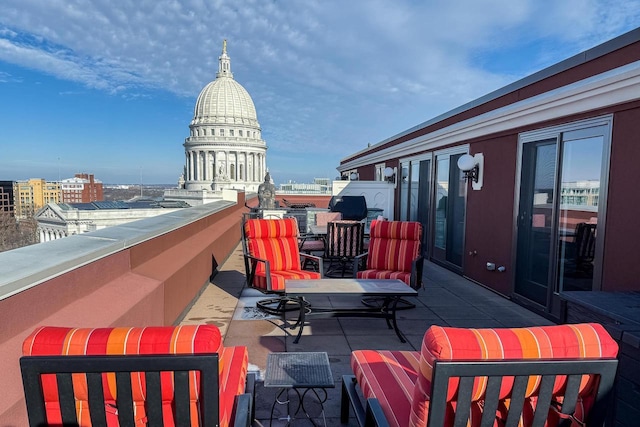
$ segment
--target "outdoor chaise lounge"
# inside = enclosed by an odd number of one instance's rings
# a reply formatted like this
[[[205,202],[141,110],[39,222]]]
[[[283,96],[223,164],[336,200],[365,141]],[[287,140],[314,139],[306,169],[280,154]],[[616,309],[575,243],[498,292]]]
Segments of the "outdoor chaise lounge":
[[[24,340],[21,366],[30,426],[136,426],[140,425],[189,426],[250,426],[252,419],[254,374],[247,374],[248,356],[246,346],[223,347],[221,334],[217,327],[209,325],[190,325],[174,327],[119,328],[95,328],[40,327]]]
[[[354,374],[343,376],[341,415],[343,423],[348,420],[350,407],[354,408],[359,425],[399,426],[514,426],[540,427],[559,425],[577,427],[603,425],[612,390],[617,364],[618,345],[600,324],[577,324],[510,329],[471,329],[431,326],[425,334],[420,351],[385,351],[361,350],[352,352],[351,364]],[[365,398],[365,403],[360,400],[357,387]]]

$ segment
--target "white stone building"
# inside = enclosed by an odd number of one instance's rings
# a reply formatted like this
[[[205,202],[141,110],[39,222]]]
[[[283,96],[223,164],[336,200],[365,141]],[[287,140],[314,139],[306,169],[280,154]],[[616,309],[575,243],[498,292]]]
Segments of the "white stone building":
[[[220,191],[224,189],[235,189],[256,192],[266,173],[266,144],[261,138],[261,129],[257,119],[256,109],[251,97],[244,87],[234,80],[231,70],[230,59],[227,53],[225,39],[219,62],[219,69],[216,75],[216,79],[205,86],[197,98],[193,119],[190,124],[190,136],[186,138],[184,143],[186,160],[184,175],[184,189],[194,191]]]
[[[35,218],[37,222],[37,230],[40,242],[44,242],[58,239],[72,235],[80,234],[130,222],[176,211],[189,206],[179,202],[95,202],[93,203],[70,204],[64,203],[49,203],[35,214]]]

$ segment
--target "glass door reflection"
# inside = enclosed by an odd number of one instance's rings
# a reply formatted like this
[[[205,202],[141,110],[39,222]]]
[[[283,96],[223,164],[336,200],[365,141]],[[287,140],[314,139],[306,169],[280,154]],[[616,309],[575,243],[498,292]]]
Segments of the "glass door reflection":
[[[555,196],[555,177],[557,141],[553,139],[523,145],[518,223],[515,292],[520,295],[541,305],[546,306],[549,283],[549,269],[552,249],[551,245],[553,230],[553,207]]]
[[[464,153],[438,155],[436,159],[434,212],[433,241],[432,259],[441,263],[457,271],[461,271],[462,267],[464,239],[464,228],[466,209],[466,182],[463,174],[456,165],[458,158]]]
[[[559,236],[558,267],[558,278],[557,285],[558,291],[591,290],[593,286],[595,251],[596,245],[601,167],[603,155],[604,140],[602,136],[583,138],[565,141],[563,145],[562,167],[560,187]]]

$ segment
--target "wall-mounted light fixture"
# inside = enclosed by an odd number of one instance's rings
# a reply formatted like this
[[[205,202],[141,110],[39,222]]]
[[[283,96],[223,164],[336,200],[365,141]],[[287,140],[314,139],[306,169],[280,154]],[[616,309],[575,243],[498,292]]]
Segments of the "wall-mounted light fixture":
[[[359,179],[359,174],[356,172],[352,172],[350,175],[350,179],[351,181],[355,181]]]
[[[384,170],[384,177],[387,182],[392,183],[394,184],[394,188],[396,187],[397,183],[396,176],[397,178],[397,167],[392,168],[387,166]]]
[[[475,155],[465,154],[459,157],[457,164],[458,167],[464,174],[465,179],[472,182],[472,186],[473,190],[481,190],[483,183],[483,175],[484,157],[482,153],[476,153]]]

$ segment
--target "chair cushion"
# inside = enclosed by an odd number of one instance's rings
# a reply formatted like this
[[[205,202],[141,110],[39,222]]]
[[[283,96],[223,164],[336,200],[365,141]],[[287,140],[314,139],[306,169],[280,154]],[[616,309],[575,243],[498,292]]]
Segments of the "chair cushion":
[[[340,220],[330,222],[328,226],[325,249],[325,258],[333,258],[354,257],[363,253],[364,224],[362,222],[353,220]]]
[[[297,269],[298,270],[289,270],[271,271],[271,284],[272,288],[271,291],[285,291],[285,281],[291,279],[320,279],[322,275],[318,272],[315,272]],[[260,289],[267,289],[267,280],[265,271],[257,271],[253,281],[253,286]]]
[[[351,367],[365,398],[377,398],[380,402],[385,416],[391,426],[407,426],[413,397],[413,389],[418,377],[420,353],[416,351],[389,351],[359,350],[351,353]]]
[[[590,358],[613,358],[617,356],[618,345],[600,324],[575,324],[524,328],[484,329],[472,329],[431,326],[426,332],[422,343],[420,361],[420,373],[414,392],[410,425],[425,425],[428,411],[428,400],[431,393],[431,382],[435,360],[498,360]],[[478,401],[482,397],[486,387],[487,378],[479,378],[474,382],[473,400]],[[531,377],[527,387],[527,397],[537,394],[540,377]],[[589,394],[594,380],[585,374],[580,389],[581,396]],[[454,406],[458,383],[458,379],[451,379],[447,399]],[[504,380],[500,394],[501,399],[507,399],[514,381]],[[561,376],[556,379],[553,391],[559,398],[567,377]],[[531,407],[530,414],[535,406],[535,397],[527,400]]]
[[[324,251],[325,246],[324,241],[325,240],[320,239],[316,239],[306,238],[302,243],[300,247],[300,251],[308,253],[314,251]]]
[[[286,270],[300,270],[300,258],[298,246],[298,228],[296,218],[285,218],[283,219],[251,219],[246,221],[244,225],[244,230],[249,254],[255,257],[269,261],[271,272]],[[264,273],[266,268],[265,263],[258,263],[256,269],[256,273]]]
[[[408,285],[410,285],[411,276],[410,272],[399,271],[381,270],[364,270],[357,272],[357,278],[362,279],[398,279],[403,281]]]
[[[233,402],[238,389],[244,389],[248,360],[246,347],[223,348],[221,334],[217,327],[210,325],[186,325],[175,327],[113,328],[89,328],[43,327],[37,329],[23,341],[23,355],[96,355],[137,354],[177,354],[216,353],[220,354],[220,420],[230,419]],[[47,410],[47,416],[50,423],[61,423],[56,382],[54,375],[45,375],[42,380]],[[81,425],[90,425],[85,378],[81,376],[74,376],[74,388],[76,392],[78,417]],[[162,373],[162,394],[165,425],[173,425],[172,403],[173,387],[171,373]],[[144,406],[144,375],[131,378],[136,420],[144,421],[146,416]],[[106,374],[105,389],[105,400],[115,403],[115,389],[112,374]],[[190,388],[191,410],[194,415],[198,409],[198,381]],[[117,425],[115,419],[108,419],[110,425]],[[113,410],[111,416],[115,417]]]
[[[617,357],[618,346],[600,324],[579,324],[540,327],[504,329],[469,329],[431,326],[424,336],[421,352],[360,350],[352,352],[351,366],[365,399],[377,397],[390,426],[425,426],[427,422],[432,373],[435,360],[500,360],[558,358],[606,358]],[[590,406],[592,379],[585,375],[581,387],[581,400],[578,404],[572,426],[577,427],[586,417]],[[470,425],[474,427],[480,423],[483,405],[482,399],[487,378],[475,380]],[[530,425],[535,408],[538,378],[533,376],[528,385],[528,396],[523,413],[522,425]],[[452,379],[448,392],[448,406],[444,425],[452,426],[458,382]],[[496,415],[505,419],[509,403],[508,399],[512,383],[505,379],[501,393],[502,400]],[[554,386],[554,399],[561,401],[566,377],[559,375]],[[554,411],[549,413],[548,425],[555,425],[558,417]]]
[[[370,227],[369,254],[367,260],[367,270],[385,270],[411,272],[412,261],[418,257],[420,253],[422,230],[422,226],[419,222],[399,221],[384,221],[372,220]]]
[[[318,212],[316,215],[316,225],[319,226],[325,226],[330,222],[340,220],[342,219],[342,213],[340,212]]]
[[[219,362],[226,368],[220,374],[219,383],[219,417],[221,426],[229,426],[231,422],[236,401],[236,396],[245,393],[245,385],[248,367],[248,354],[247,347],[243,346],[233,346],[229,347],[223,347]]]

